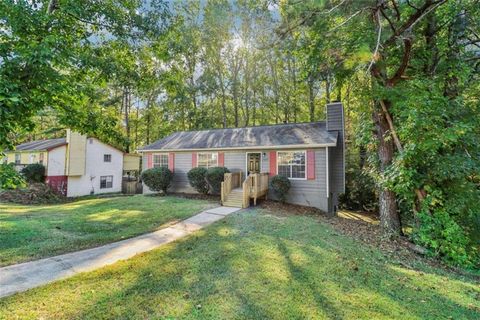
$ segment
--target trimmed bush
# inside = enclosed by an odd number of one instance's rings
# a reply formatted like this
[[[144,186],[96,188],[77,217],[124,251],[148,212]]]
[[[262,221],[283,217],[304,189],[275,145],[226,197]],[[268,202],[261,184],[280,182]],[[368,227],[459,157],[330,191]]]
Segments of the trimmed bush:
[[[21,170],[21,173],[29,183],[43,183],[45,179],[45,167],[44,165],[39,163],[34,163],[36,164],[30,164],[25,167]]]
[[[15,166],[11,163],[12,164],[0,164],[0,189],[13,189],[25,187],[26,183],[23,177],[20,173],[15,170]]]
[[[212,191],[212,193],[216,194],[220,193],[221,189],[221,184],[224,180],[224,174],[231,172],[225,167],[213,167],[208,169],[206,175],[206,179]]]
[[[291,186],[290,180],[284,176],[278,175],[276,175],[271,179],[270,186],[274,192],[279,198],[281,202],[285,202],[289,190]]]
[[[202,167],[195,167],[197,168],[192,168],[187,174],[188,179],[191,186],[198,192],[202,194],[208,194],[209,192],[209,187],[208,183],[206,179],[207,169]]]
[[[167,194],[167,191],[170,186],[173,179],[173,173],[167,168],[162,167],[160,168],[156,168],[148,169],[142,172],[141,177],[144,183],[153,191],[159,192],[161,191],[165,194]]]

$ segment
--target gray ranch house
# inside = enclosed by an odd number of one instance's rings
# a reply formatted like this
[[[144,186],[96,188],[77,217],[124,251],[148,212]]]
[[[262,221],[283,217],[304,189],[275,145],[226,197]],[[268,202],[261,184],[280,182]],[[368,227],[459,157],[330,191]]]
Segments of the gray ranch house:
[[[295,123],[249,127],[176,132],[139,150],[142,155],[143,169],[158,167],[167,167],[174,172],[174,176],[171,190],[175,192],[196,193],[189,183],[186,172],[195,167],[208,167],[225,166],[232,172],[225,175],[225,180],[222,184],[221,196],[223,205],[229,206],[248,207],[252,198],[255,204],[257,199],[262,196],[276,198],[268,187],[270,178],[278,174],[285,176],[291,181],[291,187],[286,201],[290,203],[315,207],[329,213],[336,212],[339,195],[345,191],[345,154],[343,105],[339,102],[327,104],[326,111],[326,121],[306,123]],[[151,192],[145,185],[144,193]]]

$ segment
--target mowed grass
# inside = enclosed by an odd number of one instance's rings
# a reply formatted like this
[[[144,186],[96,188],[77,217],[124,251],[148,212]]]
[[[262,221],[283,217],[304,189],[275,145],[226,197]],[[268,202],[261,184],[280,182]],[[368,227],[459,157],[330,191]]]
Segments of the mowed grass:
[[[192,200],[174,197],[157,197],[138,195],[137,196],[87,199],[65,204],[40,206],[29,206],[6,204],[0,203],[0,266],[8,265],[27,261],[92,247],[131,237],[155,230],[164,224],[175,220],[184,219],[197,213],[207,207],[212,207],[212,203],[200,200]]]
[[[312,217],[300,216],[275,216],[259,209],[234,214],[182,240],[94,272],[84,274],[0,300],[0,319],[21,319],[480,319],[480,287],[472,280],[419,263],[414,267],[408,268],[377,250],[339,234],[331,227]]]

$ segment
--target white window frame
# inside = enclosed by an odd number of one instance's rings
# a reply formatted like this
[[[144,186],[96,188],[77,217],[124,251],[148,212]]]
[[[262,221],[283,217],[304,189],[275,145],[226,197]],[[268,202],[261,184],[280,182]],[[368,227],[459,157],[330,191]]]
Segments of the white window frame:
[[[212,167],[218,167],[218,163],[219,159],[218,152],[200,152],[198,153],[197,154],[197,167],[203,167],[207,169],[211,168]],[[211,166],[208,165],[208,162],[207,165],[208,166],[200,166],[200,162],[199,161],[200,155],[204,155],[206,154],[211,154],[211,155],[215,154],[216,156],[216,164]]]
[[[103,162],[106,163],[111,163],[112,161],[112,154],[104,154],[103,157]],[[106,158],[108,155],[109,161],[106,161]]]
[[[168,153],[153,153],[152,156],[152,168],[162,168],[160,167],[168,168],[169,166],[169,157]],[[163,157],[166,156],[166,165],[162,165],[162,161],[160,159],[160,162],[158,166],[155,166],[155,156]]]
[[[14,163],[17,165],[21,164],[21,153],[15,153],[14,158]],[[17,159],[18,157],[18,161]]]
[[[279,153],[303,153],[305,158],[305,177],[303,178],[298,178],[286,177],[290,180],[307,180],[308,174],[307,169],[308,171],[307,154],[306,150],[291,150],[293,151],[287,150],[276,151],[276,172],[277,176],[279,173],[279,169],[278,171],[279,165]]]
[[[113,175],[109,175],[105,176],[100,176],[100,183],[99,188],[102,189],[112,189],[113,187]],[[105,187],[102,187],[102,178],[105,178]],[[109,188],[108,184],[108,180],[106,179],[111,178],[111,185]]]

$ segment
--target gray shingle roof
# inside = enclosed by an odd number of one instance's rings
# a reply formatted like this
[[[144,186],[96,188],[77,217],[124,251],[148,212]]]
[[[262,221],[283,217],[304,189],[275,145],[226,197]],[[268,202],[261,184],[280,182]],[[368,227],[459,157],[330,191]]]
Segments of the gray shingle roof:
[[[66,144],[66,138],[58,138],[56,139],[40,140],[24,143],[16,146],[16,151],[35,151],[46,150]]]
[[[308,146],[312,147],[329,146],[336,146],[338,131],[327,131],[325,122],[313,122],[311,123],[297,123],[273,125],[239,128],[217,129],[198,131],[183,131],[174,133],[166,137],[140,149],[140,151],[155,150],[190,150],[213,149],[247,149],[264,148],[281,146],[286,148],[291,147]]]

